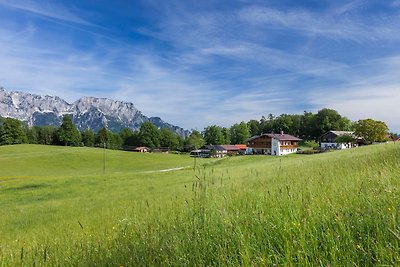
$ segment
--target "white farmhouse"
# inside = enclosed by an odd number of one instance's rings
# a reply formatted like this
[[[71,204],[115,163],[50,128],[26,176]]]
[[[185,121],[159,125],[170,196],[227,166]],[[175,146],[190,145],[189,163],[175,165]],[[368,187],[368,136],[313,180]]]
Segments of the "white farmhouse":
[[[341,143],[336,142],[336,138],[342,136],[346,135],[352,137],[356,140],[356,138],[353,131],[329,131],[321,136],[319,139],[320,143],[320,147],[326,149],[346,149],[358,146],[355,142]]]
[[[248,146],[247,153],[250,154],[266,154],[279,156],[297,152],[298,148],[298,144],[301,139],[291,135],[282,133],[280,134],[262,134],[259,136],[254,136],[247,140],[247,148]]]

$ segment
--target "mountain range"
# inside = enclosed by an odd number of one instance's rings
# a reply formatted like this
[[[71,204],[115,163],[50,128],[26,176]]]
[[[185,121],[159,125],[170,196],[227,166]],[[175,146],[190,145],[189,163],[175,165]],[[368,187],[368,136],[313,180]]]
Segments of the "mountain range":
[[[30,126],[43,126],[47,125],[60,126],[64,115],[68,115],[72,116],[72,120],[79,130],[91,129],[96,132],[101,128],[104,127],[111,131],[118,132],[124,128],[129,128],[133,130],[138,130],[143,122],[151,122],[159,129],[166,128],[183,137],[188,136],[190,132],[180,127],[168,123],[157,117],[148,117],[144,115],[135,107],[133,103],[112,100],[105,98],[83,97],[70,104],[59,97],[46,95],[45,96],[15,91],[7,91],[0,86],[0,116],[14,118],[25,122]]]

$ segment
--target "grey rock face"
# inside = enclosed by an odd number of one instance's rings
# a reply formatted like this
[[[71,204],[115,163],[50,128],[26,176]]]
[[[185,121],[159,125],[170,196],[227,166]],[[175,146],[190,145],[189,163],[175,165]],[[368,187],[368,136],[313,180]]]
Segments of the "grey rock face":
[[[143,122],[150,121],[159,128],[167,128],[183,137],[187,136],[190,132],[180,127],[168,123],[157,117],[148,118],[139,111],[132,103],[111,100],[105,98],[83,97],[71,104],[56,96],[43,96],[20,92],[9,92],[0,86],[0,116],[18,119],[25,122],[31,126],[41,126],[48,125],[59,126],[64,115],[68,114],[72,116],[74,122],[79,130],[91,129],[97,132],[100,128],[105,127],[111,131],[117,132],[125,128],[129,128],[133,130],[137,130]]]

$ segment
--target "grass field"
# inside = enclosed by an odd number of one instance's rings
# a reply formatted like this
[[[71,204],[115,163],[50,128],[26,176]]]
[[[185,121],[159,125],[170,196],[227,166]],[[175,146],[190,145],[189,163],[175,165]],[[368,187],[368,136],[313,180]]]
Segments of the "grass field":
[[[195,171],[193,158],[183,155],[141,154],[106,150],[106,170],[103,174],[103,151],[99,149],[24,145],[0,147],[0,266],[207,266],[211,265],[234,266],[347,266],[400,266],[400,145],[391,143],[315,155],[292,155],[285,157],[257,156],[234,157],[222,160],[197,159]],[[182,170],[164,172],[154,171],[187,166]]]

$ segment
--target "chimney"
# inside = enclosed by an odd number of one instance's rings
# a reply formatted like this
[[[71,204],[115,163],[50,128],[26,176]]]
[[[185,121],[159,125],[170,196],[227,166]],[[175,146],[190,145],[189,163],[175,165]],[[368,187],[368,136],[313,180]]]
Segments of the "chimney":
[[[284,133],[281,129],[281,135],[284,135]]]

